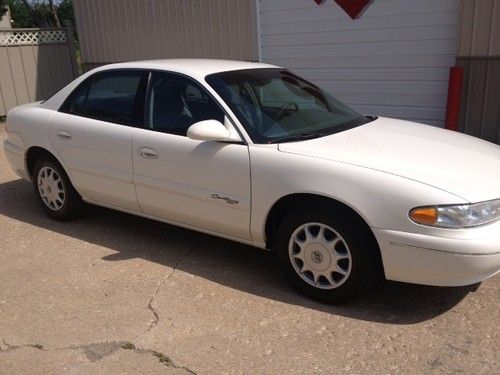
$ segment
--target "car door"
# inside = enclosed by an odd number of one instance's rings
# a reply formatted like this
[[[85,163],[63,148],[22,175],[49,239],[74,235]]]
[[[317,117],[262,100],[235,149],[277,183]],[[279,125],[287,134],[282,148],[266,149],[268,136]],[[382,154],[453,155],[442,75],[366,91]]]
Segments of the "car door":
[[[131,145],[134,126],[142,126],[147,73],[143,70],[113,70],[98,73],[90,77],[77,87],[49,122],[49,134],[51,142],[59,154],[76,188],[85,200],[133,211],[139,211],[132,179],[132,166]]]
[[[236,131],[229,122],[219,104],[195,81],[187,77],[165,72],[152,72],[146,102],[145,127],[134,131],[132,147],[134,170],[134,179],[139,204],[144,213],[170,221],[242,239],[250,239],[249,227],[250,217],[250,170],[248,146],[242,143],[231,143],[193,140],[186,137],[187,127],[196,122],[209,119],[215,119],[223,122],[232,131]]]

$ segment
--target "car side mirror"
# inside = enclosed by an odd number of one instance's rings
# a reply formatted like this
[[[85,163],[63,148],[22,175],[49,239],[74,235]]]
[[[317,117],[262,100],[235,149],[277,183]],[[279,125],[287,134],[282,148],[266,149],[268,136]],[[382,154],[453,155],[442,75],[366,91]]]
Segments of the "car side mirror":
[[[235,137],[231,135],[231,132],[220,122],[216,120],[211,119],[198,122],[190,126],[187,131],[187,135],[190,139],[204,141],[217,141],[240,142],[242,139],[235,139]]]

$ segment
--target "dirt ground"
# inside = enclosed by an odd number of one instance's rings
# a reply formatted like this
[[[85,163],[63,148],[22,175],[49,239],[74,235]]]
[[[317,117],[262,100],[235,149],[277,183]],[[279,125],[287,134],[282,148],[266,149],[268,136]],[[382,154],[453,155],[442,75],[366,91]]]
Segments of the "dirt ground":
[[[97,207],[89,207],[78,221],[63,224],[49,220],[36,205],[30,183],[19,179],[8,167],[4,155],[0,152],[0,374],[97,373],[296,374],[331,373],[472,373],[500,374],[499,325],[500,276],[478,285],[460,288],[436,288],[387,282],[362,299],[343,306],[330,306],[308,300],[291,289],[278,271],[273,256],[263,251],[225,240]],[[4,128],[0,124],[0,140],[5,138]]]

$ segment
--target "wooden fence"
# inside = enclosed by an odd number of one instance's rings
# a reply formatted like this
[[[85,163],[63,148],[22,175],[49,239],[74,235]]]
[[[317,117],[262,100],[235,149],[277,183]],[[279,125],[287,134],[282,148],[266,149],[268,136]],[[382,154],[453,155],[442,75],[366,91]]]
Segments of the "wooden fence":
[[[12,108],[19,105],[45,99],[49,97],[76,77],[78,73],[75,57],[74,43],[71,29],[59,28],[52,29],[14,29],[0,30],[0,117],[5,115]]]
[[[464,68],[464,84],[463,88],[459,130],[467,134],[475,136],[500,145],[500,57],[459,57],[456,64]]]

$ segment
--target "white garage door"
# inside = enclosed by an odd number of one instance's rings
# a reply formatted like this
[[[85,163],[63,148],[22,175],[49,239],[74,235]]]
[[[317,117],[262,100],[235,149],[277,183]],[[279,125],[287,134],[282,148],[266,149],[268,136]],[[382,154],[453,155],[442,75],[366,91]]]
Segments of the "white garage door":
[[[312,0],[259,0],[259,18],[261,54],[262,61],[286,67],[314,82],[364,114],[374,114],[407,119],[440,126],[444,124],[449,68],[454,65],[457,49],[459,11],[458,0],[374,0],[359,20],[353,20],[332,0],[328,0],[320,7]]]

